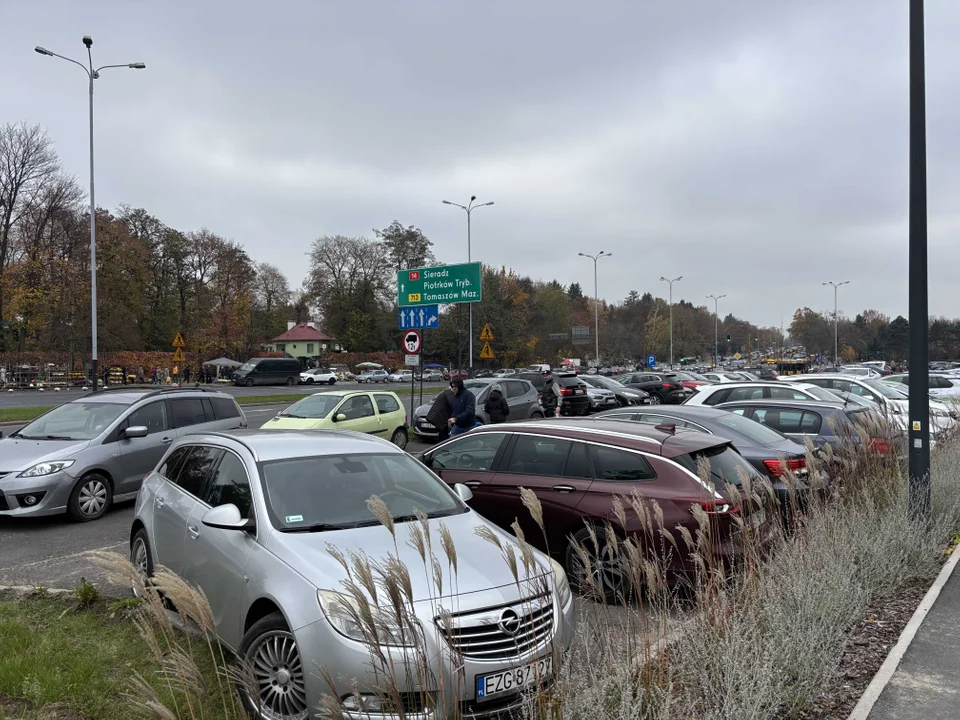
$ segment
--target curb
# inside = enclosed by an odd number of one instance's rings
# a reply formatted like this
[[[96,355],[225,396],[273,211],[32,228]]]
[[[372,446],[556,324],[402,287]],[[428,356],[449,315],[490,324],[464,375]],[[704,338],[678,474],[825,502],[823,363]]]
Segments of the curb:
[[[889,683],[922,624],[938,598],[942,589],[953,573],[960,560],[960,545],[953,551],[930,588],[911,617],[895,644],[849,716],[847,720],[866,720],[883,691]]]

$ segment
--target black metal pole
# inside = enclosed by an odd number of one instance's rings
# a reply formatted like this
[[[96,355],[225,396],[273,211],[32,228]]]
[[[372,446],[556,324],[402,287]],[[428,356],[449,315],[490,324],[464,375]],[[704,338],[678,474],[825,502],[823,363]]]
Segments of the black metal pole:
[[[928,329],[927,204],[926,175],[924,0],[910,0],[909,21],[910,142],[909,181],[909,324],[910,336],[909,359],[909,510],[914,517],[924,517],[930,513],[930,489]]]
[[[458,304],[458,354],[457,369],[459,373],[463,366],[463,361],[462,357],[463,353],[463,342],[462,333],[463,329],[462,316],[462,304]]]

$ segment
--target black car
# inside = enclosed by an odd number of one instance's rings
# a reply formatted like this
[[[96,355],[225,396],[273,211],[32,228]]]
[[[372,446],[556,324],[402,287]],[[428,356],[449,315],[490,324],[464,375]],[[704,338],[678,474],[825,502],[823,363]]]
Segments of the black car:
[[[606,411],[593,416],[599,419],[619,419],[659,426],[669,425],[714,435],[730,441],[748,462],[771,482],[786,517],[790,514],[790,501],[788,487],[784,480],[788,470],[797,476],[798,501],[802,508],[807,482],[806,454],[804,445],[771,428],[735,413],[706,406],[684,406],[672,408],[626,408]],[[819,479],[818,485],[825,489],[829,483],[829,476],[824,474]],[[687,468],[695,473],[697,468]]]
[[[561,415],[587,415],[590,411],[590,403],[586,384],[574,375],[558,376],[554,375],[554,381],[559,385],[560,391],[561,407],[560,411]]]
[[[759,366],[755,367],[750,367],[744,368],[744,370],[756,376],[761,380],[774,380],[778,379],[778,374],[774,366]]]
[[[616,380],[629,388],[642,390],[648,393],[650,397],[650,404],[680,404],[694,392],[685,388],[676,376],[671,377],[666,374],[642,373],[633,373],[618,377]]]

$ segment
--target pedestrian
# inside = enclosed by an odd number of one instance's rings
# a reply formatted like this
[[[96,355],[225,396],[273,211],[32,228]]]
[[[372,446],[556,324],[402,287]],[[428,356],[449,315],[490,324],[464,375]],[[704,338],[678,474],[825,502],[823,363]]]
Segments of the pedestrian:
[[[545,385],[541,393],[540,401],[546,418],[552,418],[560,415],[561,409],[560,385],[555,381],[551,370],[547,370],[544,374]]]
[[[174,383],[177,383],[179,380],[179,367],[176,363],[172,370],[172,378]]]
[[[494,383],[484,405],[484,409],[489,417],[491,425],[505,422],[510,411],[509,406],[503,395],[501,387],[499,383]]]
[[[476,426],[476,404],[474,395],[464,385],[462,378],[458,377],[451,381],[450,388],[454,395],[451,405],[451,417],[447,420],[450,427],[450,436],[453,437],[466,432]]]
[[[190,367],[186,366],[183,371],[184,384],[189,384],[191,374]]]
[[[127,369],[124,365],[124,367],[122,367],[122,385],[126,385],[128,381],[127,374]]]
[[[448,420],[452,413],[452,407],[455,396],[451,387],[448,387],[441,393],[433,403],[426,417],[427,422],[433,425],[438,431],[438,441],[446,440],[450,434],[450,428]]]

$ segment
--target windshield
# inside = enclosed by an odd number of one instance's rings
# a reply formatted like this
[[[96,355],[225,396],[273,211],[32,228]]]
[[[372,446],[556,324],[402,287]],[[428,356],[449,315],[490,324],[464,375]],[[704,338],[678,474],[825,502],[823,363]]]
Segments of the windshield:
[[[465,513],[467,509],[443,482],[412,458],[404,454],[392,454],[342,455],[287,459],[264,463],[260,466],[267,509],[273,525],[282,531],[328,530],[380,524],[367,505],[367,500],[374,495],[379,496],[395,521],[414,520],[414,511],[420,509],[430,518]]]
[[[869,378],[861,378],[860,380],[863,384],[882,396],[889,399],[894,399],[898,400],[903,399],[904,395],[899,391],[877,380]]]
[[[862,407],[876,409],[877,405],[872,399],[854,394],[849,392],[833,389],[832,392],[842,399],[845,403],[852,404]]]
[[[731,412],[727,417],[718,418],[719,424],[762,445],[768,446],[782,442],[787,437],[780,433],[760,423]]]
[[[257,364],[256,362],[252,361],[247,361],[236,370],[239,372],[250,372]]]
[[[125,404],[84,401],[68,403],[55,408],[46,414],[23,427],[16,436],[31,439],[88,440],[98,436],[112,424],[130,406]]]
[[[317,394],[305,398],[295,403],[280,413],[280,417],[307,419],[319,419],[327,417],[343,398],[339,395],[331,394]]]

